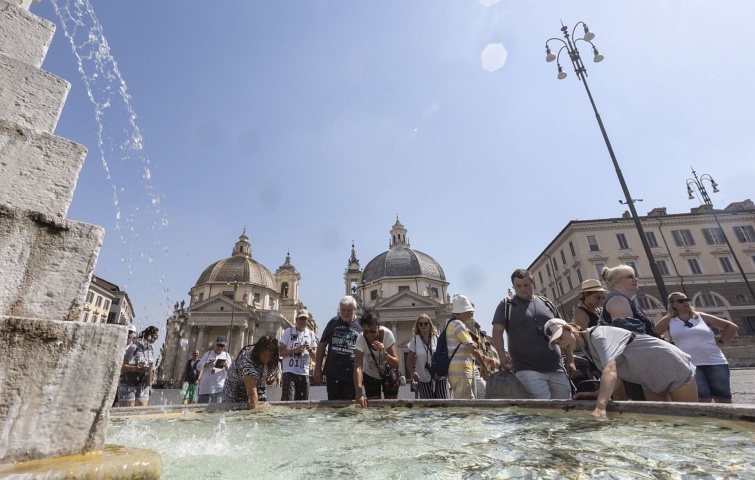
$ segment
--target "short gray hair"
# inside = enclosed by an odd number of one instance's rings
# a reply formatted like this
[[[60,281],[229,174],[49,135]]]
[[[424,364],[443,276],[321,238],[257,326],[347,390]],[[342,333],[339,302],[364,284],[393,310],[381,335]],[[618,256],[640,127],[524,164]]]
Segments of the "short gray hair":
[[[357,303],[355,298],[349,295],[347,295],[342,298],[339,303],[339,308],[342,306],[346,306],[350,305],[354,307],[356,310],[357,306]]]

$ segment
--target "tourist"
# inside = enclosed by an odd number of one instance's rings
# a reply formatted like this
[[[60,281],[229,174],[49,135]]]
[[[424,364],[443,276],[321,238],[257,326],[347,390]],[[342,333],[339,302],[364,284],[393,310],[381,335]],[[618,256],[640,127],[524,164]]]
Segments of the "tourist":
[[[194,403],[196,400],[197,386],[200,380],[202,371],[200,367],[200,357],[199,359],[200,352],[196,349],[193,353],[192,359],[188,360],[188,361],[181,379],[182,383],[186,383],[185,390],[183,396],[183,405]]]
[[[198,403],[221,403],[223,399],[223,390],[227,377],[227,373],[232,364],[232,357],[225,351],[227,340],[225,336],[217,337],[215,348],[210,350],[203,355],[200,361],[202,372],[198,386]]]
[[[602,309],[602,305],[606,291],[599,280],[593,279],[589,279],[582,282],[579,293],[579,301],[574,310],[574,323],[585,329],[598,325]]]
[[[473,318],[474,307],[468,298],[463,295],[455,295],[452,301],[452,317],[446,324],[444,330],[441,334],[446,335],[446,339],[449,355],[453,355],[448,372],[448,379],[453,399],[472,399],[476,398],[473,390],[475,361],[482,373],[482,378],[486,379],[489,372],[489,365],[494,365],[493,359],[487,359],[483,357],[471,336],[467,325],[474,322]]]
[[[251,410],[258,410],[261,401],[266,401],[258,396],[258,387],[261,381],[263,385],[277,374],[278,366],[278,341],[275,337],[267,335],[262,337],[253,345],[249,345],[243,348],[238,355],[229,373],[222,392],[224,403],[235,403],[248,402]]]
[[[449,388],[448,381],[445,377],[439,381],[434,380],[429,371],[432,355],[436,348],[438,337],[437,329],[428,315],[423,314],[418,317],[413,328],[413,336],[408,345],[409,352],[407,358],[407,364],[413,381],[416,385],[417,392],[420,399],[449,398]]]
[[[738,326],[732,322],[709,314],[696,311],[692,306],[689,298],[680,291],[669,294],[668,301],[669,313],[660,320],[655,329],[660,334],[666,334],[678,348],[691,356],[692,362],[697,368],[695,375],[699,402],[731,403],[732,399],[730,381],[729,363],[719,347],[733,338],[738,333]],[[716,341],[712,327],[722,332]]]
[[[295,320],[296,326],[285,330],[279,342],[279,354],[282,359],[282,390],[281,401],[300,400],[309,400],[309,381],[310,359],[317,346],[317,340],[313,331],[308,328],[309,314],[305,308],[298,312]]]
[[[314,378],[315,384],[321,384],[323,376],[323,360],[327,351],[324,369],[326,381],[328,400],[354,400],[355,396],[354,377],[354,362],[356,341],[362,330],[358,323],[356,313],[357,301],[351,296],[345,296],[340,301],[337,315],[329,321],[324,330],[317,348]]]
[[[599,326],[580,332],[578,326],[567,324],[563,319],[552,319],[545,324],[545,337],[551,350],[557,347],[570,352],[581,351],[601,370],[601,379],[597,402],[592,414],[597,417],[607,417],[606,408],[618,378],[641,385],[648,400],[655,401],[691,402],[697,401],[697,389],[694,381],[695,367],[692,363],[690,356],[664,340],[647,335],[634,333],[625,329],[608,326]]]
[[[544,296],[534,295],[534,279],[531,273],[524,269],[517,269],[510,275],[515,294],[512,298],[505,297],[497,307],[493,320],[492,340],[500,359],[502,369],[513,371],[529,393],[536,399],[570,399],[572,391],[569,376],[573,375],[576,371],[571,353],[566,351],[566,371],[560,354],[548,348],[542,339],[544,325],[549,320],[560,316],[551,301]],[[509,350],[505,351],[503,336],[504,332],[508,332],[508,342]]]
[[[118,407],[148,406],[153,378],[155,357],[153,347],[154,342],[159,338],[159,328],[150,326],[140,333],[138,337],[125,351],[118,388]]]
[[[386,399],[397,399],[399,387],[397,370],[391,373],[389,369],[398,369],[399,365],[398,355],[395,343],[395,338],[391,330],[380,325],[377,317],[370,313],[366,313],[360,320],[362,332],[357,339],[355,347],[355,356],[354,379],[356,404],[364,408],[367,408],[367,400],[380,399],[382,395]],[[364,385],[364,394],[362,389]]]

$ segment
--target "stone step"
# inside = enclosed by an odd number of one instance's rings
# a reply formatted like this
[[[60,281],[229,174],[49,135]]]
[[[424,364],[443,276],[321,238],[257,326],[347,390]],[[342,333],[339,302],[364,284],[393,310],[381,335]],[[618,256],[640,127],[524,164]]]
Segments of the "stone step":
[[[31,14],[28,10],[18,6],[18,2],[10,3],[4,0],[0,0],[0,53],[37,68],[41,67],[56,28],[54,23]]]
[[[77,321],[81,318],[85,298],[104,234],[103,227],[67,220],[32,211],[0,204],[0,264],[2,268],[2,281],[0,285],[0,316],[5,315],[22,317]]]
[[[17,123],[25,127],[53,133],[70,87],[69,83],[56,76],[25,63],[0,53],[0,117]]]
[[[52,216],[65,217],[72,198],[80,170],[86,155],[86,148],[73,142],[51,134],[25,128],[16,123],[0,119],[0,169],[3,173],[0,177],[0,204],[37,211]]]

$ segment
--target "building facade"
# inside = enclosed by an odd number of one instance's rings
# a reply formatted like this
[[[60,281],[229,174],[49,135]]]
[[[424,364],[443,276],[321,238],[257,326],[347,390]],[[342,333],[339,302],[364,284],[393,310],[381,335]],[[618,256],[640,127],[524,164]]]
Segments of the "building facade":
[[[449,283],[440,264],[432,257],[422,252],[411,248],[407,235],[407,230],[397,219],[390,232],[389,249],[373,258],[362,270],[353,245],[347,267],[344,274],[345,286],[345,294],[354,296],[358,301],[358,315],[370,311],[377,315],[382,325],[390,329],[395,336],[401,371],[409,378],[406,368],[406,358],[408,354],[408,342],[413,337],[412,330],[419,315],[426,314],[432,319],[437,328],[441,328],[452,314],[448,290]]]
[[[735,322],[739,327],[739,336],[725,351],[732,365],[750,365],[755,363],[755,353],[750,353],[755,340],[755,302],[737,265],[737,259],[751,286],[755,280],[755,204],[748,199],[715,211],[718,223],[709,207],[705,205],[682,214],[667,214],[665,207],[654,209],[641,219],[646,238],[669,293],[679,290],[691,298],[695,309]],[[657,321],[665,314],[666,299],[661,298],[633,220],[627,212],[622,218],[570,221],[529,267],[535,278],[537,292],[554,300],[567,320],[571,319],[577,302],[580,283],[586,279],[599,279],[603,268],[626,264],[633,267],[640,280],[639,305]],[[728,248],[724,234],[733,248]]]
[[[188,307],[184,301],[175,304],[173,314],[167,321],[164,344],[161,354],[162,361],[158,370],[158,380],[164,385],[178,385],[190,353],[196,350],[204,352],[214,347],[217,337],[223,336],[228,339],[226,351],[234,357],[246,345],[254,343],[257,338],[268,334],[279,338],[284,329],[294,325],[296,312],[305,307],[299,299],[299,283],[301,276],[291,262],[290,255],[286,256],[284,264],[279,267],[274,275],[264,266],[252,258],[252,249],[245,229],[233,247],[231,256],[213,263],[205,269],[189,292],[190,301]],[[317,327],[314,319],[310,317],[310,327],[317,335]]]
[[[104,323],[126,325],[131,325],[135,316],[133,307],[127,293],[121,290],[119,286],[93,275],[85,301],[84,308],[81,321],[91,323]]]

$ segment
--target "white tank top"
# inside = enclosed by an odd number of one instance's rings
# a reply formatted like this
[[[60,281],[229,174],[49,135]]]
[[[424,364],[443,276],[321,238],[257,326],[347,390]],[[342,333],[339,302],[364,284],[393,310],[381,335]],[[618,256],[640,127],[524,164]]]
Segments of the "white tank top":
[[[675,345],[684,352],[691,356],[693,364],[697,366],[704,365],[713,365],[728,364],[727,360],[716,343],[713,331],[699,315],[691,317],[689,321],[692,327],[685,326],[685,322],[677,317],[673,317],[670,321],[669,326],[670,333]]]

